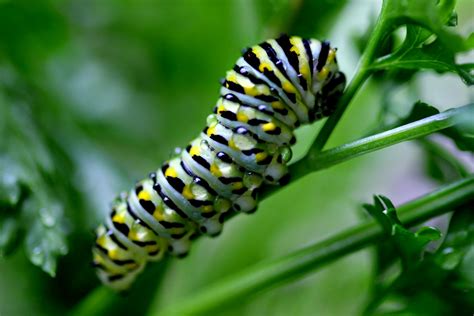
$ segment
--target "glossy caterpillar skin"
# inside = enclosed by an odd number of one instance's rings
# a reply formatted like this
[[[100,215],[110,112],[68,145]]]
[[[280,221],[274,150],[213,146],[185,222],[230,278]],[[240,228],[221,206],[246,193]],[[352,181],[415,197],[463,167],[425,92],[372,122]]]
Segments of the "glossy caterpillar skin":
[[[188,252],[191,238],[201,233],[215,236],[221,232],[225,214],[231,211],[251,212],[256,209],[258,192],[262,185],[285,184],[290,179],[286,166],[291,157],[290,145],[295,144],[294,129],[331,114],[345,86],[345,77],[338,69],[335,50],[326,42],[283,35],[247,49],[222,81],[221,95],[204,129],[180,154],[163,164],[161,168],[140,182],[128,193],[124,193],[112,203],[112,211],[104,224],[98,227],[96,242],[93,248],[93,263],[102,282],[116,290],[126,290],[149,261],[158,261],[168,252],[182,257]]]

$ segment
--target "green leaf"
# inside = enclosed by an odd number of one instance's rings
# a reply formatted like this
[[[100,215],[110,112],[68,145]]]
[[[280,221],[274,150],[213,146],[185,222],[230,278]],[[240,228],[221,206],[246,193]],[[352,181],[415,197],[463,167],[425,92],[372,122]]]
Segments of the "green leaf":
[[[474,152],[474,109],[470,109],[466,114],[458,118],[456,125],[443,131],[444,135],[452,139],[460,150]]]
[[[467,51],[474,47],[473,33],[467,39],[455,33],[452,27],[457,24],[457,16],[454,11],[455,1],[450,0],[442,1],[427,0],[409,1],[388,0],[384,2],[383,21],[387,32],[385,37],[389,36],[393,30],[401,26],[406,26],[407,33],[404,41],[400,47],[394,52],[378,59],[368,67],[373,70],[400,70],[417,71],[421,69],[430,69],[441,73],[450,72],[457,73],[467,85],[474,85],[473,64],[456,64],[455,59],[457,53]]]
[[[435,261],[443,268],[447,270],[452,270],[460,266],[463,258],[469,250],[474,247],[474,212],[468,207],[455,212],[451,218],[448,232],[442,247],[442,251],[437,253]]]
[[[470,300],[471,306],[474,306],[474,295],[471,294],[474,293],[474,269],[471,267],[474,267],[474,248],[472,238],[471,240],[471,244],[465,253],[461,260],[457,270],[458,275],[460,279],[455,283],[456,287],[462,291],[471,293]]]
[[[377,220],[384,230],[386,234],[390,236],[390,241],[395,245],[402,260],[402,263],[405,269],[412,269],[418,265],[423,255],[425,246],[430,242],[439,239],[441,236],[440,232],[436,229],[431,227],[423,227],[414,233],[404,228],[397,216],[396,210],[392,202],[386,197],[380,195],[374,196],[374,205],[365,204],[364,208]]]
[[[377,69],[383,69],[387,70],[394,69],[407,69],[412,70],[427,69],[431,69],[441,73],[452,72],[457,73],[467,85],[474,85],[474,77],[471,73],[473,68],[473,64],[456,64],[455,59],[455,54],[451,51],[438,39],[436,40],[428,44],[424,44],[419,47],[415,46],[408,48],[404,46],[392,54],[375,62],[372,68]]]
[[[456,117],[456,125],[441,131],[442,134],[452,139],[460,150],[474,152],[474,126],[472,123],[474,120],[474,109],[469,108],[464,115]],[[408,116],[400,120],[398,124],[402,125],[433,115],[440,113],[436,108],[425,103],[418,101],[413,107]]]
[[[66,235],[62,202],[55,200],[58,196],[66,199],[65,194],[59,192],[68,185],[65,179],[60,176],[66,174],[64,170],[71,172],[71,168],[62,168],[63,172],[58,172],[58,168],[62,167],[64,159],[53,151],[54,147],[50,144],[44,130],[40,128],[23,102],[22,97],[11,91],[6,98],[7,94],[3,95],[0,90],[0,108],[2,115],[0,119],[0,132],[6,132],[0,136],[7,141],[1,143],[2,153],[0,160],[0,255],[5,256],[13,252],[17,247],[23,243],[29,260],[52,276],[56,274],[57,259],[67,253]],[[16,104],[15,108],[9,105]],[[6,100],[3,102],[4,95]]]
[[[410,112],[406,117],[401,119],[397,124],[398,125],[404,125],[427,117],[430,116],[440,113],[440,111],[436,108],[425,103],[420,101],[417,101],[413,106]]]
[[[395,0],[387,0],[383,2],[387,9],[386,19],[402,20],[404,22],[409,21],[413,23],[438,28],[438,24],[444,25],[445,24],[452,19],[452,15],[456,2],[455,0],[440,0],[442,1],[432,0],[402,1]]]
[[[19,202],[21,194],[21,185],[19,181],[17,173],[14,171],[17,169],[17,165],[10,159],[5,156],[0,156],[0,213],[2,206],[14,206]]]
[[[419,141],[424,151],[425,167],[427,175],[434,179],[443,183],[450,182],[468,175],[469,171],[459,159],[442,145],[435,141],[430,139],[423,139]]]
[[[474,309],[474,274],[473,270],[474,258],[474,214],[470,205],[459,206],[451,218],[447,235],[443,243],[435,253],[426,257],[416,270],[402,273],[395,282],[397,295],[405,298],[406,304],[405,312],[418,310],[425,305],[424,296],[429,295],[433,303],[438,304],[438,312],[445,314],[461,315],[466,314]],[[430,280],[424,283],[423,280]]]
[[[449,279],[446,280],[446,288],[451,288],[453,294],[460,303],[466,306],[466,310],[474,311],[474,218],[474,214],[471,203],[457,209],[452,216],[446,238],[441,248],[436,254],[433,260],[443,270],[451,272]]]
[[[391,267],[396,263],[398,258],[396,246],[392,242],[388,241],[383,242],[379,243],[375,246],[375,268],[374,275],[376,279],[374,286],[379,289],[382,285],[382,277],[385,273]]]
[[[446,26],[453,27],[457,26],[458,24],[458,17],[457,13],[453,11],[447,23],[446,22]]]
[[[14,205],[19,202],[21,192],[21,188],[17,178],[14,175],[6,173],[7,174],[0,174],[0,205],[3,204],[10,205]]]
[[[25,198],[25,188],[21,183],[18,176],[19,165],[5,155],[1,155],[0,158],[0,258],[8,256],[19,246],[24,234],[21,227],[20,212],[18,209]]]
[[[420,259],[418,264],[408,269],[404,269],[394,278],[388,274],[386,270],[379,273],[376,291],[372,300],[366,308],[366,315],[378,310],[390,310],[390,304],[384,304],[394,300],[398,302],[397,313],[420,314],[427,312],[438,315],[462,315],[474,308],[474,272],[472,268],[474,264],[474,216],[469,200],[463,205],[458,207],[450,221],[449,228],[445,239],[435,253],[427,253]],[[415,235],[420,245],[438,237],[439,232],[428,227],[423,227]],[[401,236],[411,238],[404,231]],[[388,282],[382,283],[383,279],[388,279]],[[427,303],[429,303],[429,309],[427,309]]]
[[[53,202],[50,202],[43,206],[37,199],[29,199],[24,206],[24,210],[27,216],[36,216],[36,219],[30,223],[25,241],[25,245],[28,257],[32,263],[40,267],[49,274],[54,277],[56,273],[57,261],[58,257],[65,255],[68,251],[65,235],[63,228],[64,223],[58,221],[62,216],[62,210],[60,205]]]
[[[18,219],[10,217],[0,217],[0,258],[1,258],[10,254],[16,249],[23,234],[22,234],[18,220]]]
[[[441,0],[443,1],[430,0],[404,1],[394,0],[384,0],[385,12],[384,17],[393,29],[401,25],[414,25],[423,27],[439,37],[446,47],[455,52],[459,52],[466,51],[472,48],[469,41],[467,41],[447,27],[455,24],[455,14],[454,9],[456,4],[456,0]]]

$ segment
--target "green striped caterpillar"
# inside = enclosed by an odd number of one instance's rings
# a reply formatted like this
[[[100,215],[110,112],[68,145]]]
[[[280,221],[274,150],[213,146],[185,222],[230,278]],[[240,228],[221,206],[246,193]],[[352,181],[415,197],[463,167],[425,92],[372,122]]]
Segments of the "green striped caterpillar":
[[[221,232],[225,216],[233,211],[249,213],[256,209],[259,190],[265,185],[284,185],[289,179],[287,164],[291,158],[291,147],[296,141],[293,131],[302,124],[307,124],[331,114],[345,87],[345,75],[337,69],[336,51],[328,42],[283,35],[247,49],[222,81],[221,95],[204,129],[185,149],[164,164],[147,178],[138,182],[132,190],[119,196],[113,203],[111,212],[104,224],[98,226],[96,242],[93,248],[93,263],[102,282],[117,290],[126,290],[148,262],[160,260],[165,254],[170,253],[180,257],[187,254],[192,238],[199,234],[215,236]]]

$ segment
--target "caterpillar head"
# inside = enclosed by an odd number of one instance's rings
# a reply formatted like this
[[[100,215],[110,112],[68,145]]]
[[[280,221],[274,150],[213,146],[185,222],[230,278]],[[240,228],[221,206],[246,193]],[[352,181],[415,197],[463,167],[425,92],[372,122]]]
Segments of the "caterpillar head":
[[[334,112],[337,102],[344,90],[346,83],[345,75],[339,70],[336,57],[336,48],[331,48],[328,41],[319,42],[314,40],[312,40],[311,46],[313,54],[313,70],[312,93],[316,96],[314,110],[316,114],[316,117],[328,116]]]

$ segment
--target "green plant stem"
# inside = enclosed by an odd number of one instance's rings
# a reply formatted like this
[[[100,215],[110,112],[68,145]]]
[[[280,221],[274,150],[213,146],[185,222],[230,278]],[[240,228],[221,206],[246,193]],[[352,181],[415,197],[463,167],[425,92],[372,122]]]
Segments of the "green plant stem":
[[[291,173],[296,179],[302,176],[309,171],[314,171],[321,170],[359,156],[368,153],[397,144],[398,143],[411,140],[422,137],[452,126],[465,114],[470,113],[474,108],[474,103],[457,108],[451,109],[441,113],[377,134],[343,145],[324,151],[315,156],[307,156],[291,166]],[[307,170],[304,172],[301,168]]]
[[[461,107],[452,109],[405,125],[346,144],[321,152],[317,155],[307,155],[303,158],[290,166],[290,173],[292,176],[292,181],[299,179],[311,173],[328,168],[356,157],[406,141],[416,139],[455,125],[459,118],[474,110],[474,104],[470,104]],[[262,194],[262,198],[267,197],[279,189],[276,187],[268,187]]]
[[[387,34],[389,24],[386,19],[386,1],[384,1],[382,8],[366,47],[361,57],[358,65],[356,69],[355,74],[337,105],[335,113],[330,116],[321,129],[307,154],[311,157],[317,155],[324,147],[333,131],[356,94],[368,78],[372,72],[370,67],[379,49],[384,38]]]
[[[107,315],[123,314],[144,315],[149,308],[149,305],[160,284],[160,280],[162,280],[167,266],[172,260],[169,256],[160,261],[147,267],[146,274],[141,274],[134,283],[133,288],[125,293],[117,293],[103,285],[96,288],[92,291],[75,306],[67,315],[74,316]],[[135,306],[130,306],[130,301],[134,302]],[[152,282],[149,280],[155,280]]]
[[[191,298],[179,301],[176,305],[168,307],[159,315],[194,315],[206,312],[238,300],[240,298],[268,288],[303,276],[327,263],[385,239],[386,235],[377,223],[370,221],[343,232],[333,237],[300,250],[279,259],[260,263],[251,268],[217,283],[199,292]],[[474,199],[474,175],[444,187],[398,207],[398,213],[401,220],[407,226],[417,225],[433,217],[451,211],[455,207],[466,203]]]
[[[69,314],[71,316],[101,315],[106,314],[109,306],[113,304],[117,299],[117,295],[113,294],[111,289],[109,289],[104,286],[99,286],[92,291],[73,308]]]

